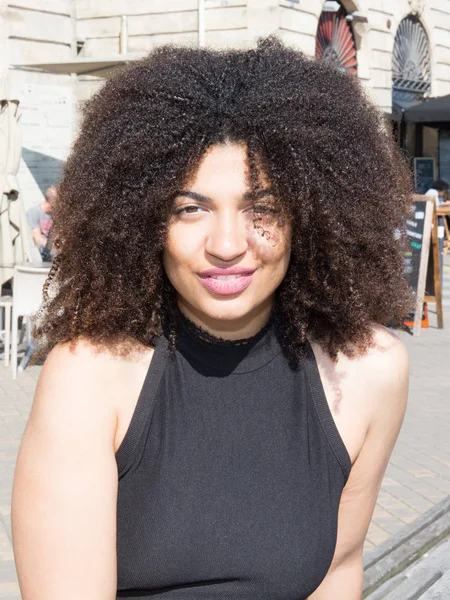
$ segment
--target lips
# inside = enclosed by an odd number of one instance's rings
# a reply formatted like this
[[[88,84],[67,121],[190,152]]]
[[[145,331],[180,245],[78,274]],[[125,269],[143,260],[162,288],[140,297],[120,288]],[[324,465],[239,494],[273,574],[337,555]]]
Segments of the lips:
[[[216,268],[205,270],[199,274],[200,280],[205,287],[214,293],[222,295],[230,295],[239,293],[246,289],[251,283],[253,274],[256,269],[248,269],[241,267]]]

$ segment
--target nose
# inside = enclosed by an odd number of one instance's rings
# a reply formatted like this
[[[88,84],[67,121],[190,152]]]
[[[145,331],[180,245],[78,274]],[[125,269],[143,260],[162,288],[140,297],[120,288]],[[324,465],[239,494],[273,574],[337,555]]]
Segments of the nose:
[[[239,215],[228,212],[215,215],[214,219],[212,219],[211,225],[207,237],[205,249],[207,253],[216,258],[227,262],[231,261],[243,255],[247,251],[248,245],[247,234],[244,219]]]

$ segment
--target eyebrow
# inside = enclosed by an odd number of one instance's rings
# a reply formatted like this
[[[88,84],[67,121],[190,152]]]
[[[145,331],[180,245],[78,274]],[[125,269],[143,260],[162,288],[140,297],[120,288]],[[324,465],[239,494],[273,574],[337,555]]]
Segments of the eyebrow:
[[[249,191],[245,193],[242,197],[243,201],[257,200],[269,196],[275,196],[273,189],[267,188],[268,189],[263,189],[256,192]],[[186,197],[204,203],[212,203],[213,199],[212,198],[196,192],[188,190],[182,190],[177,193],[175,197]]]

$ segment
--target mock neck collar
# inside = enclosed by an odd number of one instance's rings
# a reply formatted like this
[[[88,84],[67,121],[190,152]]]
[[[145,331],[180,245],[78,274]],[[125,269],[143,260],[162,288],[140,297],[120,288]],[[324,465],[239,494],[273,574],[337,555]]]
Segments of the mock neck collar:
[[[281,346],[279,342],[273,316],[263,328],[252,337],[239,340],[226,340],[213,336],[195,324],[186,317],[180,313],[178,321],[179,327],[179,341],[176,349],[187,358],[195,360],[225,375],[233,373],[238,374],[255,371],[271,361],[275,356],[281,352]]]

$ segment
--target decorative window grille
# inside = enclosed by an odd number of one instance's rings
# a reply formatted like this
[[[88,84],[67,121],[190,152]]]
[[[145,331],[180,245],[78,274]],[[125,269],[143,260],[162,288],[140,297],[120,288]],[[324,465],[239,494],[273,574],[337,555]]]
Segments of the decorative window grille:
[[[336,64],[339,69],[351,73],[356,73],[357,68],[356,49],[354,38],[350,24],[346,20],[346,11],[341,5],[337,11],[329,11],[323,10],[319,20],[316,38],[316,58],[330,61]]]
[[[393,101],[405,107],[418,101],[426,94],[430,92],[431,86],[431,65],[428,39],[425,30],[417,17],[410,15],[401,21],[395,37],[392,68],[393,76]]]

